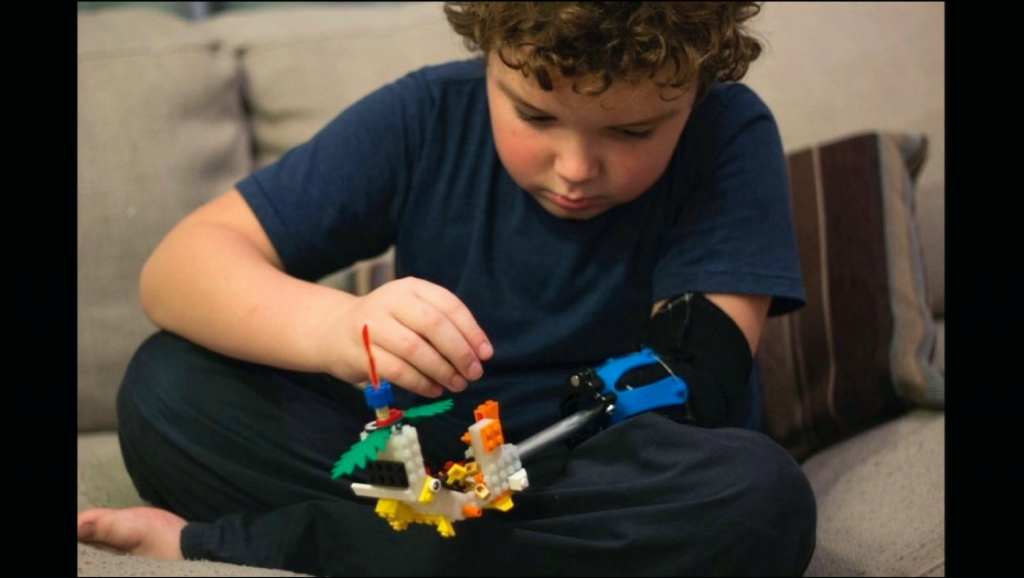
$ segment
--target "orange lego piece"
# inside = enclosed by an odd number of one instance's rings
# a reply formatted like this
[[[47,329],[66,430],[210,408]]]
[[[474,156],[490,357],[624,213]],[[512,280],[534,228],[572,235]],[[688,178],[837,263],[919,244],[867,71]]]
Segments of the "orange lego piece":
[[[482,509],[472,504],[465,504],[462,508],[463,515],[467,518],[477,518],[482,516]]]
[[[481,421],[482,419],[489,418],[497,421],[499,418],[498,409],[499,411],[499,403],[493,400],[489,400],[479,406],[474,412],[475,421]]]
[[[501,425],[499,421],[493,421],[480,429],[480,431],[485,451],[489,452],[501,446],[504,442]]]
[[[467,431],[461,438],[461,439],[465,444],[470,445],[472,444],[471,434]]]

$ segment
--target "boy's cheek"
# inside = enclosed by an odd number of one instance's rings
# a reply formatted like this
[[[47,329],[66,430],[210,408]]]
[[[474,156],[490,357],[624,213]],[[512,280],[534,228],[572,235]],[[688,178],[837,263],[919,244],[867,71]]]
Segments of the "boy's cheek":
[[[523,177],[527,175],[534,177],[542,176],[544,160],[543,149],[528,139],[512,131],[496,139],[497,149],[502,162],[508,172],[518,181]]]

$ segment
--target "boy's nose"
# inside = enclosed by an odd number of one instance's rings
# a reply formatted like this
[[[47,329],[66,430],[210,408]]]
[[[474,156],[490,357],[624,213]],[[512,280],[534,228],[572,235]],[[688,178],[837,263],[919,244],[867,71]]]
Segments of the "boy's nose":
[[[594,179],[600,172],[600,162],[598,158],[581,147],[577,148],[564,150],[557,156],[554,168],[557,175],[569,184],[581,183]]]

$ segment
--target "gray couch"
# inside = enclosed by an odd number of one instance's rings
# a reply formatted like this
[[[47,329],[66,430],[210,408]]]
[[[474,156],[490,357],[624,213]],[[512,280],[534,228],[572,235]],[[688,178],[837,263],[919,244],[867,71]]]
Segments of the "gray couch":
[[[196,24],[157,10],[119,9],[79,14],[78,67],[79,242],[78,509],[141,505],[120,459],[113,399],[134,348],[155,329],[142,314],[138,299],[138,277],[144,260],[171,226],[193,208],[228,189],[240,178],[310,136],[334,114],[374,88],[418,66],[467,56],[449,30],[436,3],[257,9],[230,13]],[[916,187],[915,237],[923,244],[930,329],[938,333],[929,361],[941,371],[944,357],[943,124],[943,14],[940,2],[890,8],[870,3],[834,4],[768,3],[759,26],[770,47],[747,79],[776,112],[787,149],[795,152],[866,130],[923,133],[928,138],[928,161],[911,182]],[[819,500],[819,544],[807,575],[944,575],[944,417],[940,402],[916,402],[897,395],[879,412],[843,421],[844,429],[822,436],[799,393],[784,402],[799,419],[768,417],[774,431],[802,463]],[[294,575],[287,572],[197,561],[169,562],[127,556],[79,543],[79,576]],[[354,291],[366,291],[388,275],[387,255],[322,281]],[[777,377],[793,370],[792,355],[768,347],[761,363]],[[780,343],[790,321],[776,320],[766,338]],[[867,43],[847,30],[870,27],[876,34]]]

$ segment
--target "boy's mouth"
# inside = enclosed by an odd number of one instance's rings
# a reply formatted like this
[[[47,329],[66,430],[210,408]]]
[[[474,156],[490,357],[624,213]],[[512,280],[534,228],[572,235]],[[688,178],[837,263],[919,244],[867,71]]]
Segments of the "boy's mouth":
[[[549,191],[543,191],[544,196],[557,205],[562,208],[571,211],[580,211],[591,207],[597,201],[592,197],[588,197],[572,198]]]

